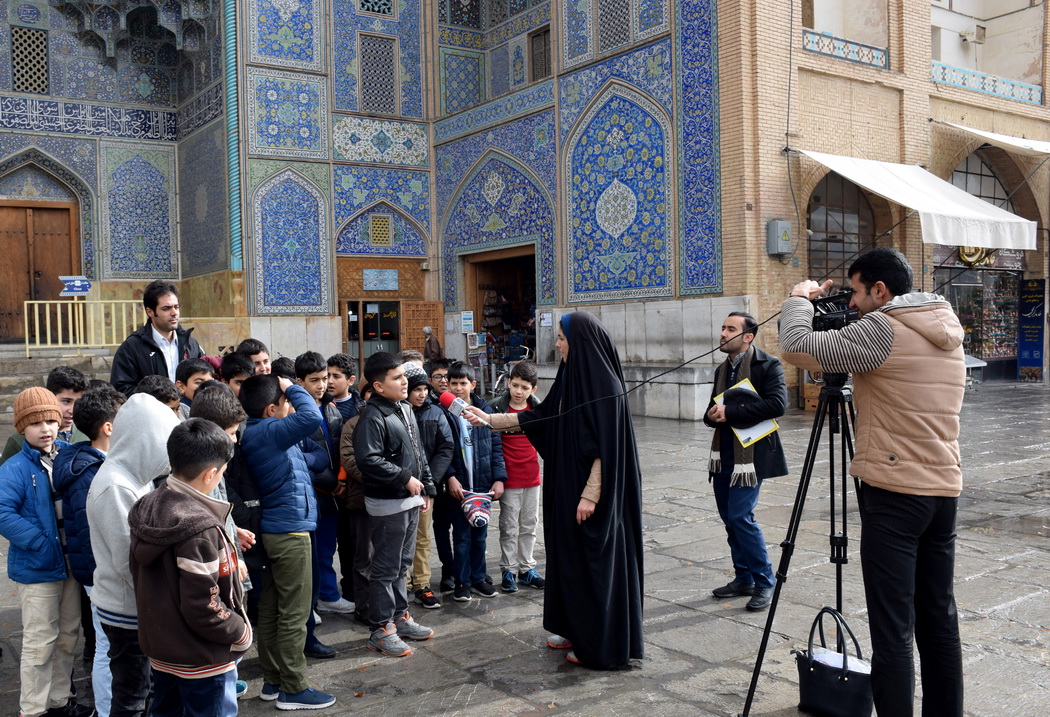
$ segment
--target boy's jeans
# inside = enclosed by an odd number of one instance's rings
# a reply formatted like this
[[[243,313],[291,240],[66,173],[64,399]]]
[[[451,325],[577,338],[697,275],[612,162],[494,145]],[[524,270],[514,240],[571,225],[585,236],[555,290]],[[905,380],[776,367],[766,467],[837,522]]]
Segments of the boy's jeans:
[[[499,517],[501,560],[501,572],[506,571],[522,573],[535,568],[534,547],[536,542],[541,490],[540,485],[527,488],[506,489],[499,500]]]
[[[23,715],[43,715],[49,708],[65,707],[71,695],[71,678],[74,649],[79,635],[81,610],[79,585],[72,577],[62,581],[26,584],[17,584],[23,627],[23,641],[20,668],[21,685],[20,696],[20,710]]]
[[[406,577],[412,566],[420,508],[414,507],[391,515],[383,516],[368,515],[373,551],[369,588],[369,620],[372,630],[380,629],[407,610]]]
[[[108,656],[109,640],[99,621],[97,610],[92,603],[91,608],[91,617],[95,630],[96,638],[96,646],[92,668],[92,685],[95,707],[98,717],[110,717],[112,680]],[[94,586],[85,586],[89,599]]]
[[[482,582],[486,573],[486,546],[488,526],[478,527],[471,526],[462,510],[457,508],[452,514],[454,553],[454,573],[457,584],[470,586]]]
[[[157,670],[152,671],[155,694],[150,717],[234,717],[238,712],[236,692],[237,669],[222,674],[200,679],[185,679]]]

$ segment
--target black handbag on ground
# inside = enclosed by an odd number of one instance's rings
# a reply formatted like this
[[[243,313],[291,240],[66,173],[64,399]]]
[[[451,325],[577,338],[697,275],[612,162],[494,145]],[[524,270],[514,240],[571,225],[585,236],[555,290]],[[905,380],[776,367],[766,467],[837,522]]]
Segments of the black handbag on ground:
[[[823,607],[811,625],[807,650],[794,650],[799,677],[800,698],[799,709],[804,712],[822,717],[871,717],[873,702],[870,677],[870,664],[863,659],[858,640],[840,613],[832,607]],[[835,621],[842,652],[827,646],[823,626],[823,619],[826,614]],[[850,655],[847,637],[852,641],[856,656]],[[814,646],[814,636],[819,631],[820,645]]]

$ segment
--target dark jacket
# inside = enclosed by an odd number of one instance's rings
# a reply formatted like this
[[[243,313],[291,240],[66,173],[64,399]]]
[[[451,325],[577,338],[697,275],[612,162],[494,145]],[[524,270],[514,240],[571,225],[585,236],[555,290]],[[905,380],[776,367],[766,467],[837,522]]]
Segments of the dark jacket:
[[[726,401],[726,423],[716,424],[708,420],[707,413],[714,404],[713,395],[702,419],[709,427],[726,429],[721,432],[722,440],[723,467],[725,467],[726,453],[725,446],[729,445],[728,458],[732,464],[732,443],[726,441],[727,435],[730,440],[736,440],[730,428],[746,428],[765,420],[778,418],[784,415],[787,404],[787,389],[780,360],[755,347],[750,369],[750,380],[762,400],[756,401]],[[756,474],[759,480],[786,475],[788,471],[785,454],[777,430],[753,445]],[[726,368],[726,361],[716,369],[714,385],[718,384],[719,376]]]
[[[89,527],[86,508],[88,491],[96,473],[105,460],[105,454],[91,446],[90,442],[79,442],[60,451],[54,462],[52,481],[56,492],[60,494],[63,506],[63,515],[68,559],[73,576],[81,585],[93,586],[93,575],[96,565],[91,547]]]
[[[309,438],[321,449],[324,459],[320,466],[310,468],[314,473],[314,486],[319,493],[318,500],[323,495],[330,497],[331,492],[337,487],[340,462],[338,445],[342,430],[343,416],[333,402],[330,394],[325,394],[319,408],[325,420]],[[324,506],[318,506],[323,510],[327,508],[335,509],[334,501],[326,500]]]
[[[246,616],[243,590],[237,572],[236,549],[224,531],[225,516],[230,510],[230,503],[206,497],[175,478],[169,478],[161,486],[138,501],[128,515],[131,537],[130,569],[134,583],[138,613],[138,637],[143,652],[150,658],[163,664],[154,668],[180,675],[189,668],[214,666],[216,673],[230,670],[229,665],[252,644],[252,631]]]
[[[450,427],[441,409],[434,406],[427,401],[420,407],[412,407],[419,429],[420,440],[435,486],[439,487],[443,483],[445,474],[451,464],[454,447],[453,439]]]
[[[47,471],[41,463],[40,452],[24,442],[21,451],[0,467],[0,534],[10,542],[8,557],[8,576],[12,581],[25,584],[61,581],[68,578]],[[61,453],[68,445],[58,441]]]
[[[464,489],[479,492],[490,492],[495,481],[506,482],[507,478],[501,438],[486,426],[470,427],[473,446],[473,480],[469,479],[461,458],[454,474]],[[453,453],[462,457],[461,420],[448,412],[447,419],[453,434],[456,448]],[[493,409],[486,401],[476,394],[471,394],[471,403],[486,413],[493,413]]]
[[[254,478],[261,497],[262,511],[260,530],[264,533],[310,532],[316,529],[317,510],[312,477],[298,444],[319,428],[322,417],[314,399],[303,388],[293,385],[287,389],[286,396],[291,402],[296,412],[283,419],[267,418],[249,418],[241,440],[246,466]]]
[[[344,421],[348,421],[352,418],[357,416],[365,404],[359,393],[356,389],[351,388],[349,392],[350,399],[338,403],[333,400],[333,404],[339,411]]]
[[[228,464],[224,477],[228,500],[232,506],[232,516],[237,527],[250,531],[256,535],[256,544],[243,553],[245,562],[251,571],[264,570],[268,565],[268,559],[261,538],[261,519],[262,513],[261,498],[257,485],[246,465],[241,444],[241,433],[234,447],[234,456]]]
[[[353,442],[353,433],[367,404],[361,403],[358,415],[352,417],[344,423],[340,441],[340,452],[341,462],[346,474],[346,490],[343,496],[344,507],[349,510],[365,510],[363,484],[361,473],[357,465]]]
[[[145,325],[128,336],[114,354],[110,382],[116,389],[128,396],[133,394],[136,386],[143,377],[150,375],[168,376],[169,372],[164,355],[153,339],[151,324],[148,321]],[[197,341],[191,337],[192,331],[178,327],[176,331],[179,360],[202,357],[204,353]]]
[[[424,493],[432,497],[436,492],[427,460],[417,449],[417,444],[409,435],[410,428],[416,437],[420,436],[418,425],[412,411],[408,412],[409,425],[400,404],[392,402],[384,397],[374,395],[368,402],[360,418],[352,437],[357,468],[361,471],[365,496],[380,499],[401,499],[411,496],[406,487],[411,478],[415,477],[424,484]]]

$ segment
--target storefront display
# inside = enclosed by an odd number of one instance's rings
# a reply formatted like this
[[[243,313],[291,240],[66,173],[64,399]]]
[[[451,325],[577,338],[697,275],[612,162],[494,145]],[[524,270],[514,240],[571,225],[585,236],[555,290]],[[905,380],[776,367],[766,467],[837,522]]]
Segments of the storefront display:
[[[935,272],[935,285],[944,287],[939,290],[953,305],[965,330],[964,349],[966,353],[987,362],[988,366],[982,369],[982,381],[1016,380],[1018,352],[1018,302],[1020,273],[1009,271],[942,269]]]

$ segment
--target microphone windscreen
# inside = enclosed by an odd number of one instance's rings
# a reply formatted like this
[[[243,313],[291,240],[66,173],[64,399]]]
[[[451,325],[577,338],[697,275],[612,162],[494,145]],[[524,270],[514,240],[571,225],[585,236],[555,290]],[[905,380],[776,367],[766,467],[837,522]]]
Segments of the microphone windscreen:
[[[456,399],[454,395],[446,391],[441,394],[439,398],[440,403],[445,409],[449,409]]]

